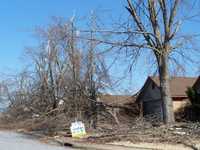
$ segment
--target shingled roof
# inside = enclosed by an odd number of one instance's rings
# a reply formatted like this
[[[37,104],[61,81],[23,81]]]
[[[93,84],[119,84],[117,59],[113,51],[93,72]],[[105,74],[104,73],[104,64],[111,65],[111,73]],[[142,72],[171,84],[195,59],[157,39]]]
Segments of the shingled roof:
[[[99,97],[101,102],[103,102],[105,104],[115,106],[122,106],[127,104],[134,103],[136,99],[136,98],[135,96],[121,95],[116,95],[104,94],[106,95],[102,95]]]
[[[173,77],[171,78],[170,79],[170,89],[172,97],[187,97],[186,92],[186,91],[188,87],[192,87],[196,81],[197,79],[198,78],[188,77]],[[160,87],[160,81],[158,77],[154,77],[150,76],[149,78],[154,81],[155,84],[159,87]]]

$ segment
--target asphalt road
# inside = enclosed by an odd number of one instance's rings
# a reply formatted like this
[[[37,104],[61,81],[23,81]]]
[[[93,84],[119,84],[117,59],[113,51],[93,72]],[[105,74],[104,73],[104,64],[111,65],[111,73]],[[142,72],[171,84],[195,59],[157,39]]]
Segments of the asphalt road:
[[[54,146],[41,143],[35,139],[31,139],[31,138],[24,135],[18,134],[16,133],[0,131],[0,150],[71,150],[73,149],[62,147]]]

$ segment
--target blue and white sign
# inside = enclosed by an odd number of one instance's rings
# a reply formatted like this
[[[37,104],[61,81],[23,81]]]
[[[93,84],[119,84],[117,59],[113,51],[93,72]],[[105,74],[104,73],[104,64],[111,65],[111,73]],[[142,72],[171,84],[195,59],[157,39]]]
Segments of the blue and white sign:
[[[85,126],[83,122],[79,121],[74,122],[72,123],[70,128],[71,130],[72,137],[77,138],[81,138],[85,136],[86,134]]]

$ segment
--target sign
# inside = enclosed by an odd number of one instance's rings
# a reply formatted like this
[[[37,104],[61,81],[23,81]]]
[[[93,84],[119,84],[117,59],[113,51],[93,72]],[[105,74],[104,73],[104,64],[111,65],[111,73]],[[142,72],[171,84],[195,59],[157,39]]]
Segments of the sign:
[[[70,128],[72,136],[72,137],[77,138],[81,138],[85,136],[86,134],[85,126],[83,122],[79,121],[74,122],[72,123]]]

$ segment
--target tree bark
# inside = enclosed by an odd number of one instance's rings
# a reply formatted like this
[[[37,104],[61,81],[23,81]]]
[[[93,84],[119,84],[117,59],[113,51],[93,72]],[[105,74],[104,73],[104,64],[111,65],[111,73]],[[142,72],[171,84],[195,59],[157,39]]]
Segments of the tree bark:
[[[170,89],[169,78],[168,65],[168,61],[167,54],[163,54],[159,56],[158,61],[159,72],[160,82],[160,88],[162,104],[163,112],[163,121],[167,124],[173,124],[175,122],[173,108],[173,102],[171,96]]]
[[[49,62],[49,70],[50,82],[51,86],[50,89],[51,87],[50,93],[51,91],[50,96],[51,94],[52,108],[53,110],[57,108],[57,102],[55,93],[55,89],[54,80],[52,66],[51,62]]]

